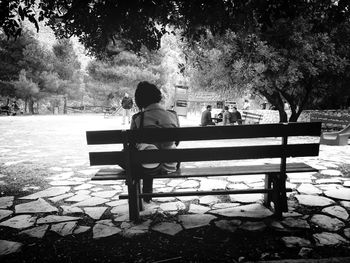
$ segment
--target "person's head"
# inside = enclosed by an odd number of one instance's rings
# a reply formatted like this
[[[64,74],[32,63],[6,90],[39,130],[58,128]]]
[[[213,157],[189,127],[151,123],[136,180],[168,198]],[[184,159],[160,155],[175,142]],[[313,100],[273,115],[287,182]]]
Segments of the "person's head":
[[[236,109],[238,108],[234,107],[232,108],[233,112],[236,112],[238,110]]]
[[[228,111],[230,109],[228,108],[230,107],[226,106],[225,105],[224,110]]]
[[[209,111],[211,111],[212,107],[211,105],[207,105],[206,109]]]
[[[155,103],[159,103],[161,101],[162,97],[161,91],[153,84],[150,83],[146,81],[145,81],[138,83],[135,93],[135,102],[137,106],[141,109],[145,108],[151,104]]]
[[[123,95],[126,97],[129,97],[129,94],[127,92]]]

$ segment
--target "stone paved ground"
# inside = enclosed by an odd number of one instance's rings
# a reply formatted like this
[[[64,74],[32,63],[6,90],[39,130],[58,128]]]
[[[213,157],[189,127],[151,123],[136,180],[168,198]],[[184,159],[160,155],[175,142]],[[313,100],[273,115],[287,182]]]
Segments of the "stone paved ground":
[[[109,237],[132,238],[157,233],[164,236],[175,237],[184,232],[209,226],[233,236],[237,233],[246,233],[247,236],[274,232],[282,247],[276,253],[260,251],[260,259],[272,259],[281,257],[281,250],[295,251],[295,257],[304,258],[311,258],[317,249],[324,247],[328,249],[343,248],[350,252],[350,225],[349,221],[350,201],[350,146],[321,146],[319,157],[293,159],[289,161],[303,161],[319,169],[320,173],[307,173],[289,174],[287,186],[295,189],[289,196],[289,212],[285,213],[282,221],[276,221],[271,218],[271,211],[261,205],[262,194],[219,196],[164,198],[154,199],[142,213],[144,221],[138,225],[128,221],[128,208],[127,201],[117,199],[118,195],[127,191],[123,181],[90,181],[91,176],[97,171],[97,167],[89,167],[88,158],[88,151],[104,149],[98,146],[86,147],[85,130],[128,128],[121,125],[119,117],[105,119],[100,115],[72,115],[70,116],[24,116],[0,117],[0,255],[8,255],[24,253],[32,246],[49,236],[56,235],[67,239],[84,235],[95,240],[102,240]],[[259,188],[263,186],[263,175],[212,178],[168,179],[157,180],[154,184],[154,191],[172,191]],[[236,164],[261,164],[275,160],[249,160],[234,163]],[[189,167],[225,164],[229,162],[217,162],[208,164],[194,163],[182,164]],[[254,143],[280,143],[275,139],[250,140]],[[194,119],[181,119],[182,126],[196,124]],[[182,143],[181,147],[199,146],[193,143]],[[208,143],[201,142],[201,146],[213,146],[214,142]],[[236,261],[244,261],[246,257],[242,256]],[[305,141],[314,141],[314,137]]]

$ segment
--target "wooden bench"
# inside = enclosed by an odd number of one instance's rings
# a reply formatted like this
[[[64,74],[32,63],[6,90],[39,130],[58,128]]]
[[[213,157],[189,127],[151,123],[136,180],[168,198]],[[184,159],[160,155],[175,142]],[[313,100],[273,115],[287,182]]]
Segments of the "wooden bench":
[[[242,116],[241,115],[243,124],[259,124],[263,117],[263,115],[262,114],[254,113],[246,111],[243,111]]]
[[[125,171],[121,169],[101,169],[91,180],[126,180],[128,188],[128,195],[119,195],[120,199],[129,199],[129,215],[131,220],[139,220],[139,212],[142,208],[141,197],[149,197],[219,195],[236,194],[263,193],[265,206],[270,207],[271,200],[274,204],[274,213],[278,218],[282,218],[282,211],[288,211],[286,193],[292,189],[286,189],[286,173],[301,172],[311,172],[317,170],[303,163],[287,163],[287,157],[317,156],[319,151],[319,143],[295,144],[288,144],[288,137],[293,136],[320,136],[321,123],[291,123],[287,124],[273,124],[229,126],[205,127],[191,127],[160,129],[88,131],[87,136],[88,145],[122,144],[123,151],[89,152],[90,165],[122,165],[126,167]],[[143,176],[136,173],[135,165],[142,163],[169,162],[174,161],[187,162],[200,162],[227,160],[261,159],[262,158],[276,158],[280,162],[272,164],[239,166],[226,165],[217,167],[197,168],[183,168],[173,173],[156,175],[153,179],[170,178],[205,177],[265,174],[265,187],[259,189],[227,190],[155,193],[140,193],[140,180]],[[207,148],[180,148],[168,150],[159,150],[137,151],[132,147],[135,143],[161,141],[175,141],[180,140],[180,146],[188,141],[214,140],[215,147]],[[238,146],[226,146],[230,143],[237,143],[237,139],[265,138],[263,137],[280,137],[282,141],[274,140],[275,144],[261,144],[261,140],[257,145],[252,145],[251,140],[243,140],[249,143],[243,146],[240,140]],[[224,140],[231,139],[227,141],[222,141],[225,147],[218,147],[218,140]]]
[[[121,108],[121,106],[117,107],[108,107],[104,108],[103,112],[104,114],[104,118],[111,117],[111,116],[115,116]]]
[[[311,113],[310,117],[310,121],[313,122],[322,122],[322,130],[329,131],[338,131],[343,129],[350,124],[350,116],[337,116],[330,114],[321,113],[315,112],[316,113]]]

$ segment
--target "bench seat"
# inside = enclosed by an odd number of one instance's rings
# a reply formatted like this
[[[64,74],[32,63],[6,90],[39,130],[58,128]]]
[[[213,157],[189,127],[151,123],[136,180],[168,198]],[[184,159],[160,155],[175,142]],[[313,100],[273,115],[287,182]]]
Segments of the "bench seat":
[[[263,117],[263,115],[262,114],[254,113],[246,111],[243,111],[242,116],[242,120],[244,124],[259,124]]]

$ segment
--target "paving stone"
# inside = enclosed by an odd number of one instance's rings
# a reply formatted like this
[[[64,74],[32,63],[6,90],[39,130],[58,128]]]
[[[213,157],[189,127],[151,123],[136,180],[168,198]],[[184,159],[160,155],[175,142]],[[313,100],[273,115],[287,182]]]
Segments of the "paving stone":
[[[264,231],[266,228],[267,227],[265,223],[260,221],[256,222],[252,222],[248,221],[239,226],[240,229],[252,232],[257,232]]]
[[[151,215],[157,212],[160,206],[152,202],[148,204],[146,202],[144,205],[144,210],[140,212],[140,215],[143,216],[147,215]]]
[[[74,190],[84,190],[89,189],[95,186],[93,184],[85,183],[86,184],[82,184],[78,186],[74,187]]]
[[[311,184],[301,184],[297,189],[297,190],[300,194],[313,195],[318,195],[322,194],[322,190],[321,190],[313,185]]]
[[[24,191],[35,191],[40,189],[40,187],[38,186],[31,185],[27,185],[23,187],[22,190],[22,191],[26,192]]]
[[[342,188],[344,189],[339,189],[329,190],[324,192],[325,195],[332,198],[337,199],[343,200],[350,201],[350,189],[348,188]]]
[[[206,196],[204,196],[199,199],[199,203],[205,205],[211,205],[217,203],[221,202],[220,201],[220,199],[218,197],[210,195]]]
[[[106,204],[110,206],[113,206],[124,205],[128,204],[128,200],[118,200],[114,201],[108,202]]]
[[[5,240],[0,240],[0,256],[3,256],[11,254],[20,252],[22,248],[23,244],[18,242],[9,241]]]
[[[161,193],[172,192],[174,190],[173,187],[159,187],[157,188],[153,187],[153,192],[156,193]],[[191,190],[193,191],[193,189],[188,189]],[[175,191],[179,191],[178,189]]]
[[[49,183],[50,185],[57,186],[70,186],[79,185],[82,183],[80,182],[69,180],[61,180],[59,181],[53,181]]]
[[[342,173],[338,170],[330,169],[326,169],[328,170],[324,170],[320,171],[320,174],[327,176],[342,176]]]
[[[198,214],[200,215],[195,214],[197,215],[181,215],[178,217],[181,222],[182,226],[186,229],[191,229],[205,226],[209,225],[212,220],[216,219],[216,217],[212,215],[206,214]]]
[[[278,231],[283,231],[287,230],[285,228],[280,222],[276,221],[272,221],[270,224],[270,227],[275,230]]]
[[[326,214],[332,215],[343,220],[347,220],[349,217],[349,215],[347,211],[343,207],[339,206],[331,206],[323,209],[322,210],[323,213],[328,213]]]
[[[12,207],[14,199],[14,196],[3,196],[5,197],[0,197],[0,208],[3,209],[9,208]]]
[[[345,224],[340,220],[339,219],[330,217],[326,215],[318,214],[316,214],[311,217],[310,222],[311,222],[317,225],[325,230],[332,232],[335,232],[339,230],[344,227],[345,227]]]
[[[76,221],[82,218],[78,217],[66,216],[52,215],[48,215],[48,216],[41,218],[38,219],[37,222],[38,225],[42,224],[57,223],[72,221]]]
[[[63,223],[53,224],[50,229],[50,230],[54,232],[55,232],[61,236],[67,236],[73,234],[73,232],[77,225],[77,222],[61,222]]]
[[[235,176],[231,176],[227,177],[227,181],[235,183],[239,182],[243,182],[249,185],[250,183],[261,182],[259,181],[264,181],[265,177],[265,175],[263,174],[255,174],[257,175],[253,175]]]
[[[147,220],[141,223],[131,227],[131,229],[138,230],[147,230],[149,229],[152,222],[152,220],[148,219],[150,220]]]
[[[163,197],[159,198],[153,198],[151,199],[157,202],[165,203],[168,202],[172,202],[176,201],[176,198],[174,197]]]
[[[95,192],[91,194],[93,196],[103,198],[110,198],[116,195],[117,193],[118,195],[118,192],[114,190],[110,191],[105,191]]]
[[[87,190],[79,190],[74,193],[77,195],[90,195],[91,191]]]
[[[328,198],[320,196],[308,195],[295,195],[295,197],[298,201],[300,205],[311,206],[319,207],[326,206],[333,204],[334,204],[334,201]]]
[[[152,230],[158,232],[169,235],[173,236],[180,232],[183,229],[181,225],[176,223],[170,222],[164,222],[157,224],[152,227]]]
[[[339,184],[335,184],[331,183],[332,184],[320,184],[316,186],[323,191],[325,191],[337,189],[342,189],[344,188],[343,185]]]
[[[13,214],[13,211],[9,210],[6,210],[0,209],[0,221],[8,217]]]
[[[102,198],[98,197],[91,197],[83,201],[74,204],[71,206],[78,206],[82,207],[91,206],[95,206],[103,204],[109,201],[109,199]]]
[[[101,220],[103,221],[98,221],[93,228],[93,239],[98,239],[115,235],[121,232],[122,230],[114,225],[111,220]]]
[[[307,221],[301,218],[296,218],[288,217],[290,218],[286,218],[282,221],[280,222],[285,226],[286,226],[290,228],[309,229],[310,229],[310,226]]]
[[[110,186],[117,191],[119,193],[123,191],[123,187],[119,185],[112,185],[114,186]]]
[[[206,206],[198,205],[194,204],[190,204],[189,208],[188,213],[199,214],[203,214],[210,210],[210,208]]]
[[[116,214],[125,214],[129,213],[129,205],[127,204],[122,204],[124,205],[119,205],[114,207],[111,209],[111,213]]]
[[[143,235],[149,232],[145,230],[129,229],[127,229],[122,232],[122,236],[126,238],[131,238],[137,236]]]
[[[78,213],[83,213],[83,210],[82,209],[78,207],[66,206],[61,206],[62,210],[63,210],[62,214],[64,215]]]
[[[81,226],[79,225],[74,229],[73,234],[81,234],[86,232],[90,230],[92,228],[89,226]]]
[[[80,170],[77,172],[83,174],[87,176],[92,176],[96,174],[99,170],[100,169],[88,169],[84,170]]]
[[[350,201],[340,201],[340,205],[341,205],[347,209],[350,210]]]
[[[171,181],[167,183],[167,186],[174,187],[175,187],[184,182],[185,182],[185,179],[172,179]]]
[[[75,195],[65,200],[65,202],[80,202],[88,199],[92,197],[89,195]]]
[[[232,233],[234,232],[239,228],[237,227],[241,224],[241,220],[227,220],[223,219],[225,220],[219,220],[214,222],[214,225],[220,229],[224,231],[230,232]]]
[[[297,247],[306,247],[311,246],[311,242],[308,240],[304,238],[293,236],[285,236],[287,237],[282,237],[282,241],[284,242],[285,246],[290,248]]]
[[[201,184],[197,181],[195,180],[186,180],[186,181],[181,183],[176,187],[179,188],[196,188]]]
[[[129,214],[125,214],[121,215],[117,215],[114,217],[114,221],[117,222],[130,221],[129,218]]]
[[[65,194],[49,198],[50,201],[54,202],[58,202],[62,200],[70,197],[74,195],[73,193],[67,193]]]
[[[286,218],[287,217],[299,217],[303,216],[303,215],[297,212],[293,211],[287,211],[289,212],[284,212],[283,211],[282,216]]]
[[[178,211],[186,209],[186,205],[183,203],[179,201],[175,201],[177,202],[173,202],[165,203],[160,205],[160,209],[161,209],[166,212],[174,211]]]
[[[85,213],[91,217],[92,218],[96,220],[99,220],[102,216],[105,211],[106,211],[107,207],[87,207],[85,208],[84,209]]]
[[[53,187],[49,188],[39,192],[26,196],[19,198],[20,199],[30,199],[34,200],[39,198],[48,197],[58,196],[66,193],[70,191],[70,187]]]
[[[233,190],[232,189],[238,190],[247,189],[249,188],[246,184],[242,183],[231,183],[227,185],[227,189]]]
[[[340,184],[342,183],[340,179],[332,178],[326,178],[322,179],[318,179],[314,182],[317,184]]]
[[[263,194],[232,194],[230,195],[229,195],[231,202],[249,203],[255,203],[260,201],[263,200],[264,196]]]
[[[228,203],[224,202],[226,203],[217,203],[213,205],[212,205],[211,209],[221,209],[225,208],[234,207],[241,205],[240,203]]]
[[[350,228],[345,228],[343,231],[344,235],[349,239],[350,239]]]
[[[317,246],[334,246],[346,244],[349,244],[349,241],[348,241],[344,238],[338,234],[336,233],[323,232],[321,233],[317,233],[313,234],[313,237]]]
[[[15,212],[16,214],[23,213],[45,213],[58,212],[58,209],[47,202],[41,198],[38,199],[38,200],[26,203],[20,204],[15,206]]]
[[[96,181],[92,181],[90,182],[96,185],[117,185],[121,183],[119,180],[94,180]]]
[[[27,235],[31,237],[39,238],[40,239],[44,237],[49,227],[49,225],[43,225],[41,226],[40,226],[28,229],[29,230],[24,230],[19,233],[20,235],[22,234]]]
[[[179,201],[184,202],[190,202],[196,200],[197,200],[201,197],[197,196],[179,196],[177,197],[176,197]]]
[[[212,214],[229,217],[234,217],[255,218],[265,218],[270,216],[273,215],[272,211],[271,211],[262,205],[260,204],[250,204],[248,205],[239,206],[221,209],[213,210],[210,211],[211,215]]]
[[[350,180],[347,180],[343,182],[343,186],[346,187],[350,187]]]
[[[200,186],[198,190],[201,191],[219,190],[223,190],[226,189],[227,181],[223,180],[219,180],[211,179],[202,178],[200,182]]]
[[[20,215],[13,217],[5,221],[0,223],[0,226],[4,226],[17,229],[23,229],[31,227],[35,224],[36,219],[37,218],[30,215]]]

